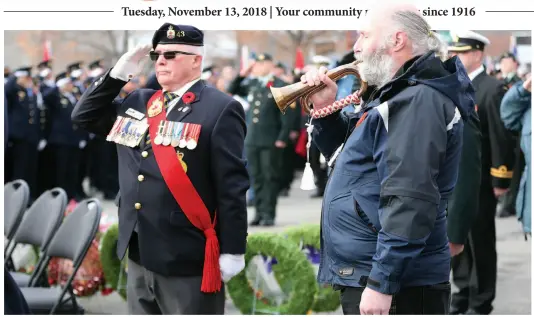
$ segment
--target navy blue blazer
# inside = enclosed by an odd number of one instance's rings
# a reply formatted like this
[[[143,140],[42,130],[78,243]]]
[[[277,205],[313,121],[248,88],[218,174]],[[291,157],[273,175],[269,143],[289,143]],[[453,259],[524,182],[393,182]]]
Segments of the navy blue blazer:
[[[239,102],[214,88],[209,87],[201,80],[188,89],[197,97],[187,108],[181,99],[166,116],[168,121],[192,123],[202,125],[197,147],[192,150],[176,147],[187,166],[187,174],[212,216],[217,212],[216,230],[220,245],[221,254],[245,254],[247,223],[246,194],[249,187],[249,178],[243,153],[246,128],[244,111]],[[130,238],[137,222],[138,246],[141,265],[154,272],[167,276],[202,276],[206,238],[203,233],[191,224],[169,190],[161,174],[150,143],[143,142],[134,148],[118,145],[120,197],[119,202],[119,236],[117,255],[122,259],[129,244]],[[73,122],[89,132],[104,136],[109,133],[118,115],[138,120],[146,119],[147,102],[156,91],[151,89],[139,89],[132,92],[123,99],[116,98],[126,82],[111,78],[108,71],[89,87],[77,104],[72,114]]]

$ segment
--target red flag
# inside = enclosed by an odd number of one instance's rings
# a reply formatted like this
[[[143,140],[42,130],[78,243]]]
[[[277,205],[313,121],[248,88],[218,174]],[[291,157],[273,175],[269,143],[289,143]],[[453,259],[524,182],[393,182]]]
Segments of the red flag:
[[[294,68],[296,73],[300,72],[304,67],[305,65],[304,60],[304,56],[302,51],[300,47],[298,49],[297,47],[295,58],[295,64]]]
[[[51,44],[49,40],[46,40],[44,43],[43,57],[43,61],[47,61],[51,59],[52,57],[52,53]]]

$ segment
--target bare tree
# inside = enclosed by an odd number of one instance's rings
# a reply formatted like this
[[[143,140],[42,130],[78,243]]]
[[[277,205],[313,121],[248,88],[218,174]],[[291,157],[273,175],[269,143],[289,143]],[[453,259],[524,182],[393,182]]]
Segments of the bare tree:
[[[114,62],[123,54],[128,50],[131,35],[131,31],[125,30],[101,30],[99,31],[72,31],[62,32],[62,38],[64,41],[76,43],[79,47],[86,49],[95,53],[99,53],[104,59]]]

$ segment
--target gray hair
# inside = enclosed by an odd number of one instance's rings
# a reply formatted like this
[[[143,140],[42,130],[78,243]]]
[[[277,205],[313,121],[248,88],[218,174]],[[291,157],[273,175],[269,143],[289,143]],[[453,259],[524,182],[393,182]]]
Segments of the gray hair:
[[[406,33],[408,37],[412,42],[412,51],[413,55],[421,55],[431,51],[435,52],[440,58],[445,59],[447,56],[447,45],[440,39],[436,33],[432,31],[430,26],[428,23],[418,12],[404,10],[394,12],[391,17],[393,24],[393,26],[401,30]]]

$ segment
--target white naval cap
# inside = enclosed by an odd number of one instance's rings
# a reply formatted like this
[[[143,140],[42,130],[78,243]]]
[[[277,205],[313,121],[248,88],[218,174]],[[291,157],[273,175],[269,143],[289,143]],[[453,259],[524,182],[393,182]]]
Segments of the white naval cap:
[[[453,52],[464,52],[474,50],[478,50],[483,51],[486,45],[491,44],[488,38],[476,32],[468,30],[463,30],[461,31],[451,31],[450,34],[452,38],[452,41],[449,45],[448,51]]]

